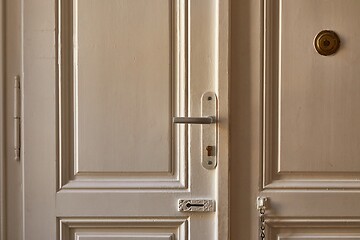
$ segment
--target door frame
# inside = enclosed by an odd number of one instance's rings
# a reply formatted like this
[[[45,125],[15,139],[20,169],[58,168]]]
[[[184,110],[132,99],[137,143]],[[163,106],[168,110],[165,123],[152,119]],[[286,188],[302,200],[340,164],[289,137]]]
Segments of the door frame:
[[[6,18],[5,9],[5,0],[0,0],[0,56],[1,54],[0,63],[0,123],[0,240],[5,240],[6,232],[6,226],[5,222],[6,216],[6,210],[5,212],[6,201],[5,197],[6,189],[5,176],[6,178],[5,169],[5,114],[4,116],[5,110],[5,66],[5,16]]]
[[[218,201],[217,208],[219,221],[217,224],[219,227],[218,239],[230,239],[230,160],[230,128],[229,130],[230,122],[230,77],[230,21],[231,5],[230,7],[231,0],[218,0],[218,11],[219,16],[217,16],[218,24],[217,28],[218,40],[218,55],[219,59],[217,59],[218,65],[218,82],[217,80],[219,97],[223,96],[227,96],[227,99],[219,99],[219,121],[224,128],[219,131],[219,160],[223,163],[219,164],[218,173],[218,184],[217,188],[218,190],[217,197]]]

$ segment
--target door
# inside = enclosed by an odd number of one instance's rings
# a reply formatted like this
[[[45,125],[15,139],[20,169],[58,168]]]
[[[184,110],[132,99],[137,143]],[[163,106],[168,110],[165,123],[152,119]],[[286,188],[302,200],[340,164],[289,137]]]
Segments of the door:
[[[360,239],[360,214],[358,206],[360,198],[359,190],[360,150],[360,116],[359,99],[360,49],[358,44],[359,34],[357,27],[360,23],[360,1],[354,0],[341,1],[335,0],[284,0],[246,1],[232,1],[232,30],[231,145],[231,173],[236,172],[236,177],[232,173],[231,204],[231,239],[260,239],[262,232],[266,240]],[[324,37],[322,30],[331,30],[339,36],[340,48],[336,51],[323,55],[315,48],[318,35],[323,50],[331,50],[337,41],[329,35]],[[257,196],[267,197],[264,213],[264,222],[265,230],[261,232],[260,214],[256,207]]]
[[[228,95],[227,65],[228,47],[227,27],[228,5],[226,1],[148,0],[37,0],[23,2],[23,73],[21,85],[23,94],[22,108],[23,136],[21,159],[23,163],[24,205],[23,219],[24,227],[24,239],[94,240],[98,239],[121,240],[147,240],[226,239],[228,235]]]

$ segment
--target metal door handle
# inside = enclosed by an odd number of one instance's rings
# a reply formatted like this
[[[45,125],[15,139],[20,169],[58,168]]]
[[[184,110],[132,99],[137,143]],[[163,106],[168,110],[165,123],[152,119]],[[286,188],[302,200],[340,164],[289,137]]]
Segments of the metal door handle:
[[[210,170],[216,168],[217,164],[218,149],[217,138],[217,131],[219,119],[217,113],[217,95],[213,92],[205,92],[201,98],[201,110],[200,117],[173,117],[173,124],[200,124],[199,131],[201,128],[201,163],[204,168]],[[192,209],[195,208],[201,208],[204,206],[196,205],[192,205]],[[184,130],[186,128],[181,128]]]
[[[216,122],[216,118],[213,116],[209,116],[205,117],[173,117],[173,123],[180,124],[211,124]]]

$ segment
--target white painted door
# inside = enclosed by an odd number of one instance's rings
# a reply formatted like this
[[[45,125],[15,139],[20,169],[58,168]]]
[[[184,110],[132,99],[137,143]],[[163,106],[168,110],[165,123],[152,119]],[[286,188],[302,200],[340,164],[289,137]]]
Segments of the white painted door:
[[[228,109],[227,50],[228,46],[227,27],[228,6],[226,1],[206,0],[32,0],[23,2],[23,74],[22,78],[23,104],[23,146],[22,151],[24,195],[24,240],[95,240],[99,239],[120,240],[172,240],[227,239],[228,233]],[[213,100],[217,123],[206,126],[178,124],[171,123],[174,116],[196,117],[203,116],[206,108],[201,98],[205,92],[214,92],[214,96],[203,101]],[[179,212],[179,200],[211,200],[215,202],[214,211],[204,212]],[[212,139],[211,163],[207,161],[206,139]],[[207,164],[217,166],[209,170],[203,166],[203,158]],[[218,131],[211,134],[206,130],[212,127]]]
[[[360,110],[359,106],[360,98],[360,50],[359,46],[360,0],[277,0],[255,1],[242,0],[233,2],[232,15],[232,50],[232,81],[231,136],[232,157],[231,172],[237,172],[232,178],[231,220],[232,239],[260,239],[259,215],[255,204],[257,195],[268,197],[265,214],[265,240],[292,240],[335,239],[339,240],[360,239],[360,213],[359,209],[360,193],[359,173],[360,169]],[[323,30],[332,30],[340,37],[340,49],[332,55],[326,56],[321,55],[314,49],[314,38]]]

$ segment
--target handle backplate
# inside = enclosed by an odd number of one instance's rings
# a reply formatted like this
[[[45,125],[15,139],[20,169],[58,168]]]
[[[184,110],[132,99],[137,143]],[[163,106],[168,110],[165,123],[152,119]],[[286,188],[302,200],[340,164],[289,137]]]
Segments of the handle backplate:
[[[218,124],[217,113],[217,97],[215,93],[211,92],[207,92],[203,94],[201,106],[202,116],[214,116],[215,120],[215,124],[210,124],[202,125],[202,166],[207,169],[215,169],[217,165],[217,154],[218,150],[217,137],[217,128]]]

